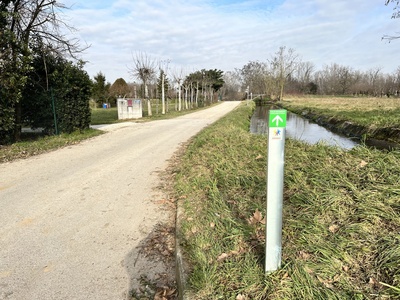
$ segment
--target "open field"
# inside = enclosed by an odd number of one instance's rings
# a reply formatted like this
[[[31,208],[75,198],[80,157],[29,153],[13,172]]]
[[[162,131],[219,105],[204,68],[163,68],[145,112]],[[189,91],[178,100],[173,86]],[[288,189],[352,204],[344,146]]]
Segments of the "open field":
[[[357,123],[364,126],[375,127],[400,127],[400,98],[374,98],[352,97],[333,97],[329,96],[321,97],[313,96],[305,97],[295,97],[288,95],[282,103],[287,108],[295,112],[300,112],[307,110],[318,115],[322,115],[335,118],[339,120],[344,120]]]
[[[284,98],[284,102],[288,102],[294,106],[307,106],[325,109],[329,108],[333,110],[357,110],[361,109],[367,111],[379,109],[384,110],[392,110],[400,108],[400,98],[379,98],[373,97],[369,98],[365,97],[349,97],[321,96],[310,96],[296,97],[288,95]]]
[[[175,167],[175,190],[185,210],[182,221],[182,246],[191,265],[189,280],[192,299],[400,299],[400,152],[394,151],[387,153],[360,146],[348,151],[322,145],[309,145],[291,140],[286,140],[283,230],[283,264],[280,270],[268,275],[264,275],[266,190],[265,175],[267,141],[264,136],[251,135],[248,130],[251,107],[242,106],[237,110],[203,131],[190,143],[179,165]]]
[[[105,108],[99,108],[91,109],[91,125],[108,124],[110,124],[118,122],[118,112],[116,107],[112,107],[114,108],[103,109]]]

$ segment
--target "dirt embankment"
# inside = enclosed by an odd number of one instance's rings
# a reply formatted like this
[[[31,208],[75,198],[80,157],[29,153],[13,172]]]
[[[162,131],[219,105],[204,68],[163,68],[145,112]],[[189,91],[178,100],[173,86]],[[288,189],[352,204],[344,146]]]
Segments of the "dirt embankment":
[[[294,112],[336,133],[342,134],[348,137],[357,139],[365,142],[366,145],[376,147],[382,149],[400,149],[400,128],[396,127],[391,127],[379,128],[372,126],[365,126],[348,121],[342,120],[332,117],[318,115],[308,110],[292,111]]]

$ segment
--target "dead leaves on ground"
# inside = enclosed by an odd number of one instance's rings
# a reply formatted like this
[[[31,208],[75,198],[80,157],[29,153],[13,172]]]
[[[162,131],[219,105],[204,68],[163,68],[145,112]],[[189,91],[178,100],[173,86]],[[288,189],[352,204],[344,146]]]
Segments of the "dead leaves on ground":
[[[174,300],[178,299],[178,292],[175,287],[175,283],[170,282],[166,282],[160,283],[159,278],[149,279],[147,275],[141,275],[139,281],[140,279],[140,287],[135,290],[130,291],[128,299],[131,300]]]
[[[363,168],[369,164],[365,161],[363,160],[361,160],[361,161],[357,167],[357,170],[359,168]]]
[[[299,251],[298,256],[300,259],[305,260],[309,260],[311,256],[311,254],[310,254],[305,251]]]
[[[161,199],[155,202],[159,205],[166,205],[172,208],[175,208],[176,203],[176,199],[172,198],[169,198],[165,199]]]
[[[245,253],[245,249],[241,247],[240,248],[238,251],[234,250],[231,251],[227,253],[223,253],[217,257],[217,262],[221,262],[229,258],[237,256],[243,253]]]
[[[321,277],[317,275],[316,276],[319,281],[320,282],[326,287],[330,289],[334,288],[333,284],[336,282],[338,282],[340,278],[340,276],[341,275],[337,274],[331,279],[324,279]]]
[[[263,218],[262,214],[257,208],[253,215],[248,219],[248,223],[252,225],[262,224],[265,225],[265,217]]]
[[[217,259],[218,263],[219,262],[223,261],[229,257],[230,256],[226,253],[222,253]]]
[[[329,229],[330,232],[334,234],[335,233],[340,229],[339,225],[335,224],[331,224],[333,225],[330,225],[328,229]]]
[[[171,289],[167,287],[163,287],[155,294],[154,299],[155,300],[166,300],[175,299],[176,297],[176,289]]]
[[[166,224],[158,224],[151,234],[147,238],[141,251],[146,257],[156,257],[169,260],[173,259],[174,255],[175,247],[175,228]]]

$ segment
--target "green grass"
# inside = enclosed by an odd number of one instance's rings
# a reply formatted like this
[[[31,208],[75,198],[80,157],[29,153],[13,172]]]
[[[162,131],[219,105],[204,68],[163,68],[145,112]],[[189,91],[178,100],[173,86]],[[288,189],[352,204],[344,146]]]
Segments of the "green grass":
[[[239,295],[247,299],[400,299],[400,188],[400,152],[393,151],[388,153],[361,147],[346,152],[337,148],[320,145],[309,145],[291,140],[286,140],[283,247],[283,264],[280,270],[268,275],[264,275],[265,239],[265,226],[263,221],[256,217],[259,210],[265,216],[266,185],[265,174],[267,141],[265,137],[249,134],[249,119],[252,112],[251,107],[241,106],[240,108],[200,133],[191,143],[176,170],[175,190],[185,210],[182,228],[182,244],[192,268],[189,280],[194,299],[236,299]]]
[[[63,134],[52,136],[41,136],[36,134],[29,137],[25,137],[23,141],[19,142],[9,145],[0,146],[0,163],[11,161],[17,159],[25,158],[36,155],[44,153],[60,148],[70,145],[76,144],[83,140],[102,134],[103,132],[96,130],[90,129],[86,129],[88,130],[74,132],[70,134]]]
[[[135,119],[134,121],[139,122],[144,122],[153,120],[168,119],[174,118],[182,115],[194,112],[196,110],[208,108],[210,106],[188,109],[184,109],[184,105],[182,103],[182,110],[178,112],[175,108],[175,101],[169,101],[168,110],[163,116],[162,111],[162,106],[160,101],[159,101],[157,110],[157,102],[156,98],[151,100],[152,112],[152,116],[148,116],[148,109],[147,102],[143,101],[143,118],[139,119]],[[91,125],[108,124],[127,121],[132,121],[130,120],[118,120],[118,111],[116,107],[107,109],[99,108],[95,108],[91,110]]]
[[[99,108],[91,109],[91,125],[108,124],[110,124],[118,122],[118,111],[116,107],[114,108],[107,108],[109,109]]]

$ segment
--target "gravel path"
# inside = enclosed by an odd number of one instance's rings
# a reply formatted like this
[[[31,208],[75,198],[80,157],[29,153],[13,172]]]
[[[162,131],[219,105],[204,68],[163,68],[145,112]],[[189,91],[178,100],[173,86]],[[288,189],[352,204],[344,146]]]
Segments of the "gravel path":
[[[149,264],[137,249],[151,234],[155,226],[166,219],[168,214],[156,202],[164,196],[155,190],[160,182],[158,172],[167,168],[167,161],[181,144],[205,127],[236,107],[240,102],[225,102],[212,108],[173,119],[146,123],[123,123],[102,127],[108,133],[76,145],[38,156],[0,165],[0,299],[32,300],[61,299],[127,299],[129,291],[133,289],[138,276],[144,272],[155,272],[156,264]]]

